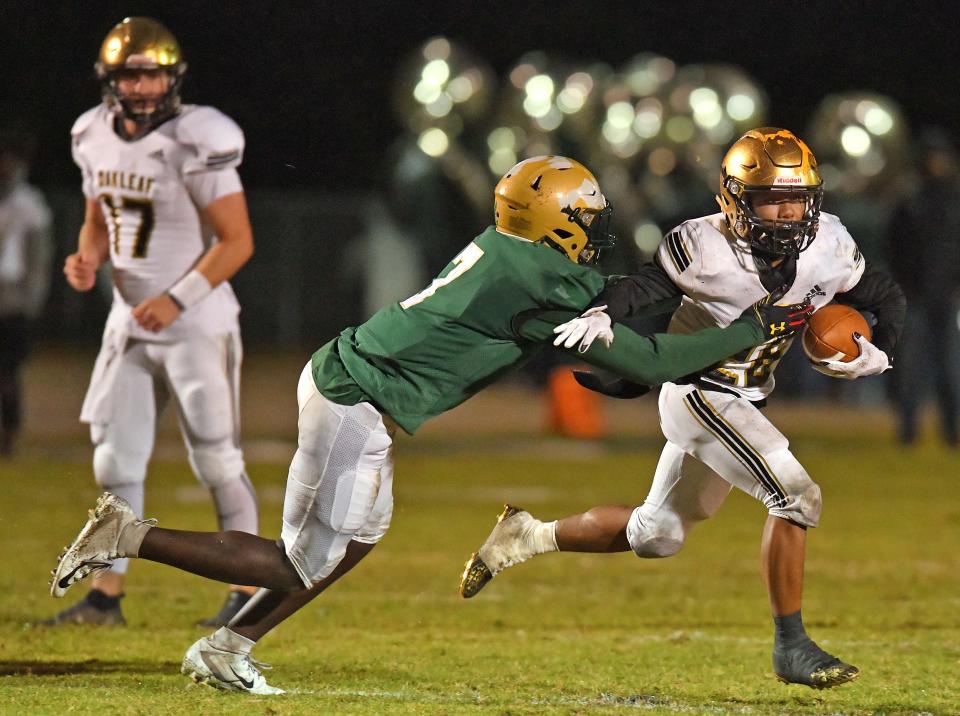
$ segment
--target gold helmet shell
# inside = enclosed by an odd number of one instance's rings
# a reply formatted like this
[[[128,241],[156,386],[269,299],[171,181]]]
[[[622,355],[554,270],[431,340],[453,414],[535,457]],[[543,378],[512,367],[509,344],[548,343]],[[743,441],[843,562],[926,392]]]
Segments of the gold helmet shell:
[[[551,246],[578,264],[593,264],[598,258],[601,250],[614,247],[615,238],[608,230],[612,209],[603,195],[593,174],[579,162],[563,156],[548,155],[534,157],[521,161],[506,172],[495,187],[495,226],[501,233]]]
[[[180,46],[173,34],[159,21],[146,17],[128,17],[113,27],[108,33],[101,46],[95,70],[103,88],[104,100],[108,105],[118,107],[125,117],[141,123],[155,122],[175,113],[180,106],[179,88],[187,66],[183,60]],[[118,94],[116,87],[117,73],[124,70],[166,70],[171,76],[169,88],[154,110],[148,113],[138,111]]]
[[[765,127],[749,130],[729,148],[721,163],[721,185],[717,200],[724,214],[730,231],[738,238],[749,243],[754,253],[762,258],[771,259],[791,255],[795,256],[807,248],[816,236],[823,193],[822,181],[815,156],[806,144],[790,131],[778,128]],[[804,203],[803,217],[797,221],[763,220],[755,213],[751,199],[759,192],[783,193],[784,198]]]

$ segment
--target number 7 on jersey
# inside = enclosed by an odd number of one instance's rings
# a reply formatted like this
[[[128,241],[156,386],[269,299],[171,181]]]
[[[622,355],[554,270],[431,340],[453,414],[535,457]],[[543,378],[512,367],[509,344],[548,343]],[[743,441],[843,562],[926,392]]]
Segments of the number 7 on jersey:
[[[446,276],[434,279],[428,287],[399,303],[402,309],[407,309],[419,303],[433,295],[438,289],[450,283],[471,268],[484,254],[483,250],[475,244],[471,243],[453,259],[454,267]]]

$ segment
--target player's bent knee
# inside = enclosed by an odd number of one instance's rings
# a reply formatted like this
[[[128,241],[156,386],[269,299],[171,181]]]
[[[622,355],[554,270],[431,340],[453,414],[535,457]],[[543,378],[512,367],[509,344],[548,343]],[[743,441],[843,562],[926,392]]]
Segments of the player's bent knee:
[[[94,439],[95,445],[93,459],[93,468],[95,480],[98,486],[107,490],[118,485],[124,485],[142,483],[145,478],[147,464],[149,460],[149,454],[111,443],[105,440],[103,434],[94,433]]]
[[[769,509],[769,514],[783,518],[804,527],[817,527],[821,515],[822,505],[821,490],[816,483],[810,482],[808,486],[797,495],[791,497],[788,505],[784,508]]]
[[[642,558],[662,558],[674,555],[682,548],[685,540],[685,532],[680,518],[674,513],[662,510],[655,511],[643,505],[634,510],[628,523],[626,531],[628,542],[636,555]]]
[[[219,442],[193,446],[188,449],[188,459],[197,478],[206,486],[211,489],[216,488],[232,480],[240,480],[244,474],[245,467],[241,450],[229,440],[224,440]]]
[[[385,508],[381,509],[377,505],[372,511],[365,525],[354,534],[353,540],[367,544],[376,544],[384,537],[390,526],[392,517],[393,503],[392,497],[390,497]]]
[[[822,502],[821,491],[819,487],[816,483],[812,483],[803,493],[800,498],[800,511],[804,518],[804,524],[810,527],[815,527],[818,525],[822,508]]]

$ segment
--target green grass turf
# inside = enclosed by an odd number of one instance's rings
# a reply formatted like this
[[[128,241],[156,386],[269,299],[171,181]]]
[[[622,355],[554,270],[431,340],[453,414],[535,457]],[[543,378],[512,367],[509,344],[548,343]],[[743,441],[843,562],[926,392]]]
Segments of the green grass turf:
[[[599,449],[522,437],[489,442],[400,441],[394,525],[385,541],[348,577],[262,641],[255,655],[275,665],[267,678],[291,693],[277,698],[225,694],[194,686],[178,673],[183,651],[204,632],[190,624],[220,606],[223,587],[162,566],[135,562],[127,588],[125,629],[31,627],[31,623],[73,602],[87,587],[80,584],[62,601],[47,596],[47,576],[62,545],[72,539],[96,497],[86,458],[30,459],[0,464],[0,536],[5,552],[0,588],[0,709],[3,713],[490,714],[576,714],[618,712],[744,714],[960,714],[960,514],[958,456],[930,444],[906,453],[880,437],[818,433],[815,427],[794,441],[794,451],[823,488],[825,504],[821,528],[810,532],[804,613],[808,629],[822,646],[863,669],[860,681],[828,692],[777,684],[770,669],[771,624],[758,566],[758,544],[764,516],[761,506],[739,493],[732,494],[716,518],[697,528],[679,556],[644,562],[630,555],[547,555],[510,570],[468,602],[455,592],[464,560],[483,541],[504,499],[514,501],[542,517],[557,517],[601,503],[637,503],[645,493],[660,448],[657,440],[618,440]],[[209,529],[213,510],[182,463],[162,462],[151,467],[147,512],[168,527]],[[285,463],[253,463],[249,470],[263,497],[263,532],[270,537],[278,533]]]

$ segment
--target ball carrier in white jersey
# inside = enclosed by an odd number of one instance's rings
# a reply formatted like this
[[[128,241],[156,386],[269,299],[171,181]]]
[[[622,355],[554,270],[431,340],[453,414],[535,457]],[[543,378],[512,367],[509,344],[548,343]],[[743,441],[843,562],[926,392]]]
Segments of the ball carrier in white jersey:
[[[239,377],[242,354],[238,320],[239,304],[227,280],[252,256],[253,242],[243,189],[237,170],[245,146],[242,130],[230,119],[212,107],[179,104],[179,87],[186,67],[175,37],[155,19],[134,17],[117,24],[105,38],[96,67],[103,86],[104,102],[80,116],[71,129],[73,156],[81,170],[86,209],[77,250],[66,259],[64,271],[70,286],[81,292],[93,288],[97,268],[110,261],[113,275],[113,302],[80,419],[90,425],[94,451],[94,473],[98,486],[124,497],[142,516],[146,470],[154,445],[157,417],[171,398],[176,407],[192,470],[212,495],[221,529],[258,532],[258,509],[254,489],[246,475],[239,439]],[[109,571],[101,572],[84,600],[57,615],[51,622],[124,623],[119,604],[128,560],[117,560]],[[247,602],[253,589],[234,585],[222,610],[206,623],[223,624]]]
[[[781,681],[826,689],[857,678],[859,670],[821,650],[805,633],[800,613],[807,528],[817,526],[821,509],[821,490],[790,451],[788,440],[759,410],[774,387],[774,370],[794,338],[782,338],[773,331],[766,341],[703,372],[663,386],[659,398],[661,425],[666,440],[647,499],[638,508],[607,506],[546,524],[517,508],[507,507],[487,541],[470,561],[460,588],[465,597],[472,596],[498,572],[543,551],[633,551],[640,557],[667,557],[679,551],[692,527],[713,515],[734,486],[762,501],[769,512],[762,538],[762,563],[775,623],[774,670]],[[670,332],[688,333],[709,326],[724,326],[768,291],[786,304],[810,301],[817,309],[835,300],[875,314],[874,344],[860,339],[861,356],[850,363],[829,362],[816,367],[831,376],[851,379],[885,371],[903,323],[905,300],[894,281],[868,264],[837,217],[820,212],[822,184],[814,156],[803,142],[785,129],[762,128],[748,132],[730,148],[723,162],[719,213],[685,222],[663,238],[655,263],[607,288],[595,301],[595,307],[573,321],[557,341],[589,341],[608,332],[611,323],[655,302],[682,293],[682,302],[671,320]],[[596,385],[589,386],[622,396],[630,394],[622,384]],[[484,580],[467,579],[483,563]],[[545,549],[540,534],[546,529],[553,537]]]

